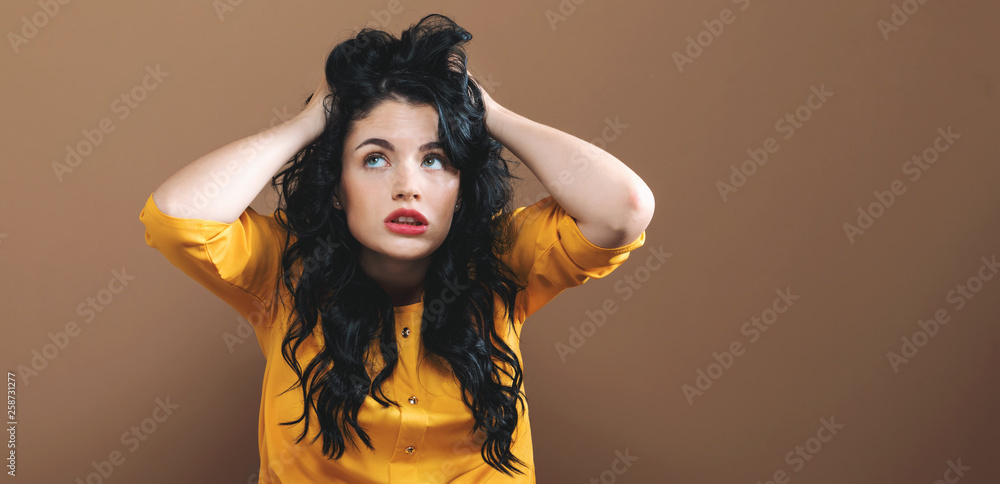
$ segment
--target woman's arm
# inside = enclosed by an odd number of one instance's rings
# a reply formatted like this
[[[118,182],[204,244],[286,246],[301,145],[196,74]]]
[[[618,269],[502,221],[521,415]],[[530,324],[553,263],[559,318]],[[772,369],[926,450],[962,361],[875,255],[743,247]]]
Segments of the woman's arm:
[[[229,223],[236,221],[262,189],[282,166],[290,160],[293,155],[315,139],[322,131],[325,124],[325,115],[322,102],[329,92],[324,75],[306,108],[292,119],[261,132],[227,144],[187,164],[162,183],[152,194],[154,201],[163,213],[174,217],[198,219]]]
[[[623,246],[636,239],[648,226],[654,212],[654,198],[650,189],[639,176],[619,160],[599,147],[566,133],[523,117],[497,104],[484,90],[480,89],[486,106],[486,122],[489,133],[526,165],[552,195],[553,199],[576,220],[582,234],[596,246],[611,248]]]

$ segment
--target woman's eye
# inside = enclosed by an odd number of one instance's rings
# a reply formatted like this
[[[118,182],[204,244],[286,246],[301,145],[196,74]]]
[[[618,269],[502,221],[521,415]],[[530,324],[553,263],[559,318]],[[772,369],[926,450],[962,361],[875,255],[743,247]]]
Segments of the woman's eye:
[[[440,165],[443,169],[445,163],[441,157],[435,155],[429,157],[424,160],[425,162],[433,160],[437,160],[440,164]]]
[[[373,160],[380,159],[385,160],[384,156],[383,156],[379,154],[372,154],[365,158],[364,162],[365,166],[372,167],[374,166],[370,164],[368,163]]]

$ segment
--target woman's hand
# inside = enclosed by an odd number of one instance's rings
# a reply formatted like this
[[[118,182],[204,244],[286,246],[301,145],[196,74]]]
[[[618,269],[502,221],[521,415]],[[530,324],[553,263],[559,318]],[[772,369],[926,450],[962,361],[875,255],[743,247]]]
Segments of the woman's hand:
[[[326,118],[325,99],[332,93],[329,89],[325,75],[321,75],[319,82],[314,92],[311,96],[305,108],[295,118],[302,123],[309,131],[310,139],[314,139],[320,135],[325,128],[326,122]]]
[[[467,71],[468,78],[474,81],[476,86],[478,87],[485,105],[489,108],[496,103],[489,95],[481,86],[477,80],[476,82],[474,77]]]
[[[470,80],[474,81],[481,94],[485,108],[485,120],[488,130],[490,131],[491,135],[495,137],[496,119],[499,115],[499,111],[503,109],[499,104],[495,102],[492,98],[481,86],[467,70],[466,72]]]

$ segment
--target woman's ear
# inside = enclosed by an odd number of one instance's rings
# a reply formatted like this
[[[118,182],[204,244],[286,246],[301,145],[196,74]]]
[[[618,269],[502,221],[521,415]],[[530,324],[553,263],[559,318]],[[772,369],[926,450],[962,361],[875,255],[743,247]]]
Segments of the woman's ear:
[[[334,187],[334,191],[332,199],[333,199],[333,204],[336,209],[343,210],[343,206],[339,196],[340,190],[339,183],[338,181],[338,186]]]

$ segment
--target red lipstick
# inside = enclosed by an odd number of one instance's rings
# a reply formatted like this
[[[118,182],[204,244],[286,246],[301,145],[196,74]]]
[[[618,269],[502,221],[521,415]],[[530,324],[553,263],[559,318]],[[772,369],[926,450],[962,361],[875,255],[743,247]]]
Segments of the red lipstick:
[[[429,224],[426,218],[417,210],[405,208],[400,208],[390,213],[384,220],[385,225],[389,231],[406,235],[417,235],[422,234],[426,231]]]

